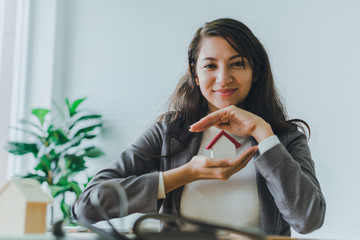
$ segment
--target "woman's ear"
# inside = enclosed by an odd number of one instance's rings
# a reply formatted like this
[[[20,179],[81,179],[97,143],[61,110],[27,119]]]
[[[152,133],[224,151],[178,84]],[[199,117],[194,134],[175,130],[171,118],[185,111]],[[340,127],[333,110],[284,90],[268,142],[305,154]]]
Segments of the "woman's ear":
[[[198,78],[195,71],[195,66],[194,64],[190,64],[188,70],[190,75],[194,77],[195,82],[198,87],[199,85],[199,83]]]
[[[200,85],[199,82],[198,78],[199,77],[195,76],[195,82],[198,87]]]

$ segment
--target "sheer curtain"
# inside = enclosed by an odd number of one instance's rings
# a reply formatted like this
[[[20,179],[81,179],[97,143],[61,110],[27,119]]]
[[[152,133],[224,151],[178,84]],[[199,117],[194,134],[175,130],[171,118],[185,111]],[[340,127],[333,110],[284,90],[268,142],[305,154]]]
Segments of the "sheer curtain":
[[[5,98],[1,105],[2,115],[0,129],[5,133],[1,135],[1,148],[0,152],[1,156],[1,181],[4,182],[6,178],[10,178],[18,174],[22,174],[26,173],[33,163],[22,158],[16,157],[7,154],[3,147],[7,140],[26,140],[21,131],[17,131],[13,128],[18,126],[20,120],[28,118],[33,107],[51,108],[52,100],[54,96],[53,92],[55,69],[61,64],[56,64],[59,55],[55,53],[58,42],[54,37],[59,36],[54,32],[61,28],[57,24],[59,10],[62,2],[57,0],[41,1],[36,0],[32,1],[24,0],[6,0],[1,2],[5,6],[4,17],[5,21],[3,35],[1,71],[1,98]]]
[[[16,18],[17,0],[11,1],[1,0],[0,3],[0,104],[0,111],[1,115],[0,120],[0,188],[5,182],[8,175],[8,169],[12,168],[8,165],[8,154],[3,148],[9,137],[9,126],[11,107],[11,102],[13,81],[14,52],[16,25]]]

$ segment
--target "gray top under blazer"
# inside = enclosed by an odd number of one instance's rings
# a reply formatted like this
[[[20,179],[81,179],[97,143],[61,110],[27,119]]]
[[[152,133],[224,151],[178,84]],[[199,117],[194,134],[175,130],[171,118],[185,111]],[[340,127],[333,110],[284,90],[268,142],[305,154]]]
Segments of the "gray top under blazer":
[[[73,207],[73,215],[75,219],[79,213],[93,222],[103,220],[94,210],[89,201],[93,188],[99,188],[99,200],[111,219],[119,216],[119,209],[117,199],[100,187],[103,182],[109,181],[121,184],[125,189],[129,200],[128,207],[128,214],[138,212],[142,213],[159,211],[172,214],[180,214],[180,203],[183,186],[167,194],[165,199],[158,199],[159,172],[179,167],[190,161],[193,156],[197,155],[203,133],[192,133],[188,131],[189,127],[181,118],[171,122],[169,120],[169,114],[164,119],[156,123],[151,127],[131,146],[126,150],[109,166],[96,174]],[[303,233],[309,233],[321,227],[324,220],[326,206],[325,201],[315,174],[314,164],[312,160],[306,138],[303,133],[295,130],[278,135],[281,144],[276,145],[261,155],[256,155],[253,159],[255,165],[260,206],[260,217],[261,229],[265,235],[290,235],[290,226],[298,232]],[[153,155],[169,156],[161,158],[152,156]],[[253,145],[257,144],[253,138]]]

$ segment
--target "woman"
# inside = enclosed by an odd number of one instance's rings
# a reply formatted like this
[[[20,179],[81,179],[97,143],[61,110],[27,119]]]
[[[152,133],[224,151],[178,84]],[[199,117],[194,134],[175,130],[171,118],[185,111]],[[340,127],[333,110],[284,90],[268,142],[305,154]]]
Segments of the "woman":
[[[189,71],[180,81],[169,102],[171,111],[165,114],[111,165],[97,174],[89,184],[75,205],[75,214],[81,214],[94,222],[102,219],[91,206],[89,200],[95,189],[99,190],[99,200],[110,217],[119,217],[119,210],[116,198],[111,198],[101,186],[106,182],[114,182],[124,187],[129,199],[128,213],[160,211],[233,226],[248,226],[260,228],[266,235],[290,235],[290,226],[300,233],[307,233],[315,230],[322,226],[325,213],[325,201],[315,175],[314,164],[312,160],[305,135],[297,130],[301,123],[307,125],[303,120],[287,120],[286,112],[279,100],[275,88],[268,57],[261,43],[245,25],[233,19],[218,19],[206,24],[197,31],[188,49]],[[235,159],[220,158],[212,159],[205,147],[218,132],[224,130],[243,145],[237,150]]]

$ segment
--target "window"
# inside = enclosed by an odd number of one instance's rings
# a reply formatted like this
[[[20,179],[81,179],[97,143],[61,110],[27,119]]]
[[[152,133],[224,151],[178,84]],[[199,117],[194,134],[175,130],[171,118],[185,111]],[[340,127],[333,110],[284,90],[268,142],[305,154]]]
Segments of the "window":
[[[17,119],[21,118],[23,114],[24,96],[25,84],[23,84],[26,64],[26,42],[28,38],[26,37],[28,20],[29,5],[29,1],[17,0],[4,0],[0,2],[0,103],[1,101],[0,110],[2,116],[0,120],[0,186],[4,184],[7,177],[13,175],[15,168],[14,161],[8,161],[8,154],[3,148],[8,138],[15,139],[18,137],[9,128],[16,125]]]

